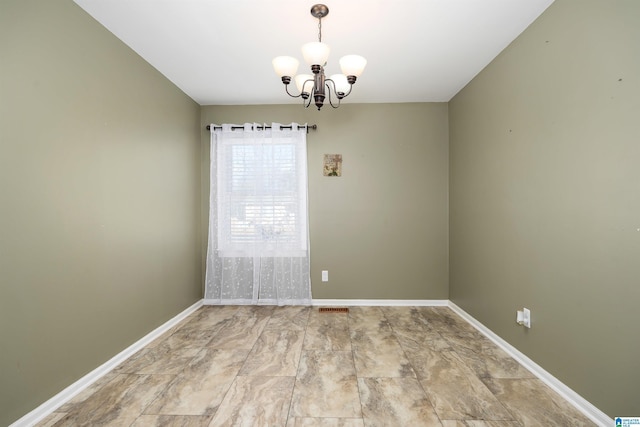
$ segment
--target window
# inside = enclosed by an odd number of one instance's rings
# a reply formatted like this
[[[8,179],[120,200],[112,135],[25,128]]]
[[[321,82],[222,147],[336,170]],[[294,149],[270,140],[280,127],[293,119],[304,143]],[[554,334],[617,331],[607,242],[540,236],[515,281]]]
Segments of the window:
[[[306,159],[306,149],[301,149],[299,139],[293,132],[285,132],[274,139],[269,130],[257,132],[235,132],[237,136],[222,139],[217,148],[217,209],[218,249],[221,257],[251,256],[306,256],[307,244],[307,226]]]

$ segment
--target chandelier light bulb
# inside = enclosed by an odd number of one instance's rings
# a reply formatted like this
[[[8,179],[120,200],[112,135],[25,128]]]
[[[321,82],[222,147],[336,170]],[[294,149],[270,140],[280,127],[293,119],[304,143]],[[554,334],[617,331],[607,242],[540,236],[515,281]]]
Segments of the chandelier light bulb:
[[[306,62],[309,66],[316,65],[324,66],[328,59],[330,53],[330,49],[328,45],[324,43],[320,42],[311,42],[303,45],[302,50],[303,56]]]
[[[295,58],[288,56],[279,56],[274,58],[272,62],[275,72],[280,77],[290,76],[289,77],[295,76],[299,65],[299,61]]]
[[[343,74],[347,76],[351,76],[360,77],[367,63],[366,59],[359,55],[347,55],[343,57],[339,61]]]

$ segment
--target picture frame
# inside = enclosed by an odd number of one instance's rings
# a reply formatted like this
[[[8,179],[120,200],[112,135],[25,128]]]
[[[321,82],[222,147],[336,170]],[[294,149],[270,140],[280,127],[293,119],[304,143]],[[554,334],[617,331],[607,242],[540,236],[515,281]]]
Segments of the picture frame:
[[[342,173],[342,154],[324,154],[323,169],[323,176],[332,177],[341,177]]]

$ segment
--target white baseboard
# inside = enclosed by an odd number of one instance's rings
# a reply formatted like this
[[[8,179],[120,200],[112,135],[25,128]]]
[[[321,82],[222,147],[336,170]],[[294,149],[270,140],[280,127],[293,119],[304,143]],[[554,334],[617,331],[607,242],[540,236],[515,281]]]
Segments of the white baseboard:
[[[368,300],[340,299],[312,299],[310,302],[312,306],[448,306],[449,300],[382,300],[378,299]],[[256,303],[246,300],[227,300],[205,299],[203,301],[204,305],[278,305],[277,301],[273,300],[261,300]],[[309,301],[294,301],[292,305],[308,305]]]
[[[312,306],[391,306],[448,306],[449,300],[382,300],[378,299],[368,300],[338,299],[312,299]]]
[[[510,344],[474,318],[454,303],[449,301],[448,306],[459,315],[531,372],[542,381],[587,417],[600,426],[607,427],[613,425],[613,419],[600,410],[533,361]]]
[[[78,380],[45,402],[10,425],[9,427],[29,427],[34,425],[52,413],[62,405],[70,400],[138,351],[143,348],[191,314],[203,305],[203,301],[200,300],[176,316],[154,330],[100,366]]]

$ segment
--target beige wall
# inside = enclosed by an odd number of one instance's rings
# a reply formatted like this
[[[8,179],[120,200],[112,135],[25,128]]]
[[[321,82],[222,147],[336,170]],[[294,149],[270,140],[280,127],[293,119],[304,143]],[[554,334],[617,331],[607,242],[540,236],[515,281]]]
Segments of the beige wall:
[[[451,268],[450,295],[452,300],[610,416],[639,414],[640,344],[637,315],[640,299],[640,147],[640,2],[633,0],[556,1],[539,19],[450,102],[450,244]],[[514,324],[516,310],[524,306],[532,310],[533,326],[529,331]]]
[[[242,106],[202,106],[202,129],[208,123],[291,122],[318,124],[318,130],[309,132],[308,138],[309,193],[312,291],[313,298],[346,299],[448,299],[448,150],[447,103],[401,104],[345,104],[336,110],[326,105],[321,112],[298,105]],[[323,154],[343,154],[343,176],[338,178],[322,176]],[[209,134],[203,131],[203,189],[208,187],[208,164]],[[329,270],[329,282],[321,282],[321,270]],[[203,240],[206,239],[206,211],[204,211]],[[204,208],[208,207],[208,194],[203,194]]]
[[[200,231],[200,159],[199,106],[69,0],[1,0],[0,11],[0,425],[8,425],[201,298]]]

